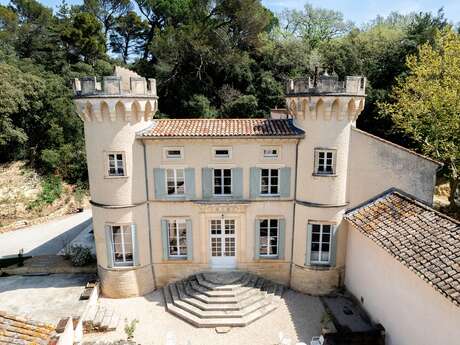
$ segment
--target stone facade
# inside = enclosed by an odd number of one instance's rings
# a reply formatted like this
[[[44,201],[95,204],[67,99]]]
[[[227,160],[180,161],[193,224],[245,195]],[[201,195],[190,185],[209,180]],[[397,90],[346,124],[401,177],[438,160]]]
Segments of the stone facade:
[[[274,119],[180,120],[158,120],[154,118],[158,103],[154,80],[146,80],[127,70],[117,69],[115,77],[105,77],[100,84],[96,78],[84,78],[75,82],[76,103],[79,114],[84,123],[96,249],[103,294],[112,297],[143,295],[154,289],[197,272],[222,269],[249,271],[309,294],[325,294],[343,285],[348,231],[341,220],[349,208],[391,187],[399,188],[431,202],[437,163],[396,146],[363,135],[355,127],[355,121],[364,106],[366,79],[359,77],[348,77],[344,83],[330,77],[322,77],[316,81],[308,79],[289,81],[286,92],[287,111],[276,110]],[[229,195],[216,195],[216,183],[229,183]],[[270,220],[274,220],[275,233],[261,239]],[[231,176],[231,183],[216,175],[216,169]],[[276,191],[266,195],[261,190],[273,184]],[[274,175],[263,180],[262,173]],[[264,187],[262,181],[275,181]],[[323,241],[316,243],[317,235]],[[271,243],[270,250],[264,241]],[[175,192],[182,185],[181,193]],[[211,226],[223,226],[217,230]]]

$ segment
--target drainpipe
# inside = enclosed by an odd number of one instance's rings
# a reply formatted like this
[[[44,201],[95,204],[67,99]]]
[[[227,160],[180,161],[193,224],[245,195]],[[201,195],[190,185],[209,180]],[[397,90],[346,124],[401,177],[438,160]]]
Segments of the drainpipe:
[[[294,196],[293,215],[292,228],[291,249],[290,265],[289,270],[289,287],[291,286],[292,276],[293,258],[294,254],[295,236],[295,226],[296,212],[297,190],[297,185],[298,163],[298,154],[300,139],[298,139],[296,145],[295,169],[294,180]]]
[[[145,184],[146,197],[146,201],[148,222],[148,226],[149,250],[151,270],[154,283],[156,290],[157,286],[156,277],[153,262],[152,238],[151,216],[150,212],[149,193],[148,177],[147,162],[146,147],[145,142],[146,141],[142,140],[144,159]]]

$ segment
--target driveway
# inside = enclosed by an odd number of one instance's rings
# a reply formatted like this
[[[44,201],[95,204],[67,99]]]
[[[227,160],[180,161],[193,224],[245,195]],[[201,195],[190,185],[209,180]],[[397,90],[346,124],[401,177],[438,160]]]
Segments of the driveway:
[[[55,255],[68,243],[78,236],[81,232],[91,224],[92,218],[91,210],[86,210],[80,213],[62,217],[43,224],[39,224],[18,230],[0,234],[0,258],[12,255],[17,255],[20,249],[24,249],[24,255],[32,256],[45,255]]]

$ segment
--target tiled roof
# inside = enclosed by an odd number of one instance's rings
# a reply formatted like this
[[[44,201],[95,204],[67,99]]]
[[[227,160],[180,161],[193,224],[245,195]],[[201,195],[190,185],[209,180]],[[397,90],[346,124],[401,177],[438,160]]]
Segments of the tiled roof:
[[[142,137],[235,137],[246,136],[250,137],[279,136],[300,136],[304,134],[302,130],[294,126],[291,120],[285,119],[160,119],[154,121],[153,126],[137,134]]]
[[[0,344],[39,345],[55,344],[57,340],[55,336],[55,330],[54,326],[36,322],[1,311],[0,312]]]
[[[349,221],[363,234],[380,246],[404,265],[413,271],[456,305],[460,306],[460,222],[455,220],[436,211],[422,203],[396,190],[392,190],[380,197],[349,212],[344,218]]]

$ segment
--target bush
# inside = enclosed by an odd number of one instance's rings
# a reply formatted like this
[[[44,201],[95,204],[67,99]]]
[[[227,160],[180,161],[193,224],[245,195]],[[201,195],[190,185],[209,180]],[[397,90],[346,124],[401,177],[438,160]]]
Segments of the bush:
[[[69,246],[68,251],[66,248],[66,253],[70,258],[72,265],[78,267],[84,266],[89,264],[93,262],[95,259],[89,248],[79,245]]]
[[[32,202],[28,205],[29,209],[39,208],[48,204],[51,204],[62,195],[62,181],[60,177],[51,175],[47,177],[41,182],[42,190],[37,199]]]

